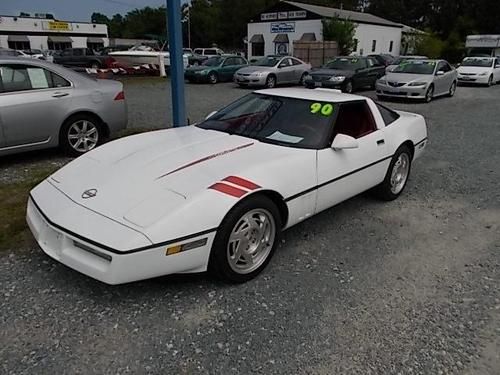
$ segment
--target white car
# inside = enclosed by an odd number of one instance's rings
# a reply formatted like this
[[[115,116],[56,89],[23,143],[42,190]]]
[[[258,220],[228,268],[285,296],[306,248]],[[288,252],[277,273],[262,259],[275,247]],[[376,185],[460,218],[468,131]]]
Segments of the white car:
[[[496,57],[466,57],[462,62],[460,66],[457,70],[458,76],[458,81],[461,83],[470,83],[481,84],[490,86],[496,83],[500,83],[500,58]]]
[[[366,190],[374,188],[382,199],[393,200],[401,194],[407,182],[413,160],[420,156],[428,143],[425,119],[417,114],[393,111],[366,98],[328,89],[283,88],[257,91],[208,116],[206,120],[194,126],[151,132],[120,139],[97,148],[63,167],[32,190],[27,207],[27,222],[40,246],[49,256],[82,273],[109,284],[118,284],[175,273],[210,272],[229,282],[244,282],[256,276],[268,263],[278,243],[281,231]]]

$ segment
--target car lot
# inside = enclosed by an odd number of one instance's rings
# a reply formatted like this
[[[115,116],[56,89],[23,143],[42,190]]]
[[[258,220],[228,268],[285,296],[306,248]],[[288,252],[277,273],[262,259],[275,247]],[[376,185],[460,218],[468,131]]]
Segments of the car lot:
[[[321,374],[348,373],[494,374],[500,367],[500,278],[500,207],[498,142],[500,138],[498,98],[500,86],[489,88],[459,87],[454,98],[440,98],[428,104],[393,101],[385,103],[392,108],[420,113],[427,118],[430,143],[423,157],[415,162],[408,188],[398,201],[383,204],[365,194],[329,210],[285,232],[284,240],[267,269],[254,281],[238,286],[226,286],[201,275],[168,277],[116,287],[105,286],[46,258],[35,246],[0,253],[0,343],[0,367],[3,373],[204,373]],[[170,111],[169,88],[159,79],[125,80],[130,128],[161,128]],[[186,86],[188,113],[192,123],[250,91],[227,84]],[[52,151],[14,156],[0,159],[0,185],[24,175],[25,171],[48,164],[63,164],[67,159]],[[374,98],[374,91],[361,93]]]

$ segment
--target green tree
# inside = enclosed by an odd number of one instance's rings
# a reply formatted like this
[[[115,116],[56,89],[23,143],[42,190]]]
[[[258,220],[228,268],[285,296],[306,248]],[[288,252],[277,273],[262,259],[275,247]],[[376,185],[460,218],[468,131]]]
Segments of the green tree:
[[[339,19],[338,17],[334,17],[330,19],[326,19],[322,21],[323,27],[323,39],[326,41],[336,41],[338,45],[340,55],[348,55],[354,51],[356,46],[356,41],[354,37],[355,36],[356,26],[353,22],[347,19]]]
[[[427,33],[419,38],[416,43],[415,49],[415,53],[418,55],[428,56],[430,58],[440,58],[444,47],[444,42],[435,34],[429,31]]]

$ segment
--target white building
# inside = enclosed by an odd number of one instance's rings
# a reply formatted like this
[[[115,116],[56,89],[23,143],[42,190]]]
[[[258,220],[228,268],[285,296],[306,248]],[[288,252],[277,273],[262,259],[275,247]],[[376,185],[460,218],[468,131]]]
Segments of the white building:
[[[28,49],[57,50],[68,48],[83,48],[87,47],[95,49],[102,47],[109,46],[107,25],[81,22],[72,22],[60,21],[48,18],[32,17],[0,16],[0,48],[6,48],[26,50]]]
[[[293,40],[310,41],[323,41],[322,20],[337,17],[341,19],[348,19],[356,24],[356,34],[357,46],[354,53],[360,55],[388,53],[396,56],[400,54],[403,25],[366,13],[343,10],[329,7],[306,4],[290,1],[282,1],[276,5],[260,14],[248,24],[248,54],[249,58],[260,56],[276,54],[293,54]]]

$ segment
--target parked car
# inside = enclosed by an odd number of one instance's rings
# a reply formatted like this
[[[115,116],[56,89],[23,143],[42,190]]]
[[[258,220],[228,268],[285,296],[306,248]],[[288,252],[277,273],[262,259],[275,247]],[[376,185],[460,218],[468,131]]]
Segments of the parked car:
[[[224,51],[218,48],[197,48],[192,52],[195,54],[203,56],[222,56],[224,53]]]
[[[221,56],[211,57],[204,61],[201,65],[189,67],[185,70],[185,78],[190,82],[206,82],[214,84],[220,81],[232,81],[235,72],[239,69],[248,65],[247,59],[236,55],[230,55],[228,56]]]
[[[73,161],[49,177],[31,191],[27,207],[27,222],[38,244],[47,255],[77,271],[108,284],[119,284],[176,273],[208,272],[228,282],[241,283],[254,278],[267,266],[280,241],[281,232],[326,209],[369,189],[374,189],[381,200],[391,201],[401,196],[408,181],[413,161],[422,155],[427,144],[426,122],[422,116],[388,109],[365,97],[338,93],[325,89],[283,88],[258,91],[243,97],[196,125],[140,134],[109,143]]]
[[[433,98],[444,95],[453,96],[455,93],[457,85],[457,72],[446,60],[411,60],[400,65],[376,82],[376,94],[381,99],[387,97],[394,97],[414,99],[422,99],[429,103]]]
[[[183,53],[188,59],[188,66],[196,66],[200,65],[206,60],[210,57],[208,56],[200,55],[193,52],[194,51],[190,48],[183,48]]]
[[[18,51],[11,49],[0,48],[0,57],[5,56],[18,57],[20,56],[20,52],[19,54]]]
[[[347,93],[351,93],[363,87],[369,87],[374,88],[376,80],[384,75],[385,67],[378,62],[375,58],[354,56],[347,57],[337,57],[330,61],[321,68],[317,69],[313,69],[305,81],[306,87],[314,87],[337,88]]]
[[[305,77],[310,73],[311,65],[302,61],[295,57],[271,55],[260,59],[255,63],[247,67],[241,69],[236,72],[234,78],[235,82],[242,87],[249,86],[263,86],[272,88],[280,84],[303,84]]]
[[[372,54],[367,56],[375,59],[382,65],[386,66],[386,67],[390,65],[395,61],[395,57],[389,54]]]
[[[490,86],[496,83],[500,83],[500,57],[466,57],[457,69],[459,83],[466,83],[481,84]]]
[[[398,56],[391,64],[386,67],[386,73],[390,72],[396,68],[398,66],[403,63],[408,61],[417,60],[428,59],[428,57],[426,56],[408,55],[410,56]]]
[[[111,135],[127,126],[127,112],[122,83],[110,80],[98,80],[45,61],[33,59],[0,57],[0,156],[20,152],[60,146],[69,154],[80,155],[94,148]]]
[[[36,59],[45,59],[45,57],[43,53],[40,49],[30,49],[21,51],[30,57]]]
[[[60,54],[54,55],[54,63],[69,67],[83,67],[97,69],[107,67],[111,64],[112,59],[108,56],[99,55],[91,49],[87,48],[70,48],[62,51]]]

